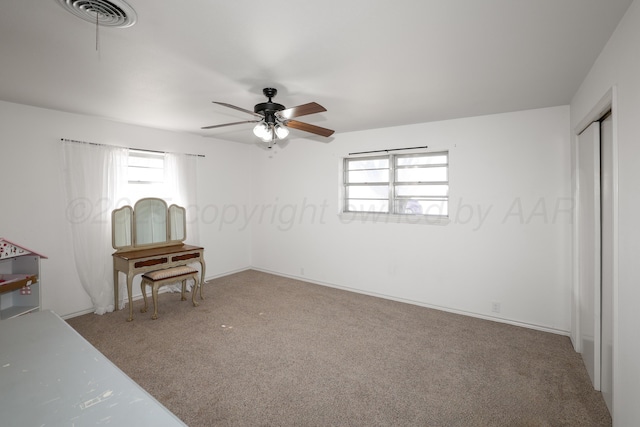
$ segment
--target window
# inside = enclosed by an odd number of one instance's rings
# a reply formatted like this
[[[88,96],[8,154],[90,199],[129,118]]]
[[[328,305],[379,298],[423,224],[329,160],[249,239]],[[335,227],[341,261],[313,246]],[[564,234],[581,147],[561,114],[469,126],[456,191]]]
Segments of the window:
[[[158,197],[169,201],[171,194],[167,192],[170,191],[166,184],[165,153],[154,152],[130,149],[128,159],[128,187],[126,193],[128,198],[130,198],[132,203],[141,198],[148,197]]]
[[[448,152],[435,152],[433,153],[405,154],[352,158],[344,158],[344,212],[374,212],[391,214],[412,215],[448,216]]]

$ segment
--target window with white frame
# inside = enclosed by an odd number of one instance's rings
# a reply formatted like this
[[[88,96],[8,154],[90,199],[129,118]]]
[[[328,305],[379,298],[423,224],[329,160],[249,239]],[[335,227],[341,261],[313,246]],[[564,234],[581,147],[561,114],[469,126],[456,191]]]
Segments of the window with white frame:
[[[440,152],[420,153],[348,158],[344,158],[344,212],[371,212],[406,215],[448,216],[449,171],[448,152]]]
[[[146,197],[155,197],[164,199],[168,201],[172,198],[171,189],[166,184],[167,172],[166,170],[165,153],[130,149],[128,157],[128,184],[126,194],[132,204],[139,199]]]

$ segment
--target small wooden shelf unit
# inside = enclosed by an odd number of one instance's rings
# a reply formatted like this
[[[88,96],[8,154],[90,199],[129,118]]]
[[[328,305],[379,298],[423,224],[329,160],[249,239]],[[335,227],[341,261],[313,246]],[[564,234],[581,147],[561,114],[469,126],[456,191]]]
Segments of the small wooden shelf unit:
[[[40,260],[47,257],[0,237],[0,321],[31,312],[40,310],[41,306],[40,271]]]

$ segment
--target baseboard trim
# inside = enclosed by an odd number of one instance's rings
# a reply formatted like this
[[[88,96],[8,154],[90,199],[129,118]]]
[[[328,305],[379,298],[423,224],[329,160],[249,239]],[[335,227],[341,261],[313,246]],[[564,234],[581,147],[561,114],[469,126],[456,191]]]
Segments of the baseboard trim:
[[[222,273],[217,274],[213,276],[211,276],[205,277],[205,283],[211,280],[227,276],[249,270],[253,269],[255,269],[250,266],[246,266],[248,267],[245,267],[229,271]]]
[[[67,320],[76,317],[87,314],[93,313],[95,310],[94,308],[91,308],[87,309],[60,316],[63,320]]]
[[[251,267],[242,268],[233,270],[211,276],[205,277],[205,282],[218,278],[242,272],[251,269]],[[93,308],[89,308],[64,315],[59,316],[64,320],[66,320],[83,315],[92,313],[96,310],[92,307]],[[168,292],[172,292],[169,287],[163,287],[158,290],[159,295],[160,294]],[[142,299],[142,294],[141,293],[132,295],[132,300],[137,301]],[[129,302],[125,302],[125,304]],[[124,310],[125,308],[121,309]]]
[[[254,270],[266,273],[298,280],[314,284],[381,298],[424,307],[466,316],[497,322],[560,335],[571,337],[570,331],[562,330],[520,321],[495,317],[473,312],[442,306],[427,303],[410,299],[395,297],[390,295],[353,288],[332,283],[313,279],[306,276],[301,276],[288,274],[268,269],[252,266],[240,268],[205,277],[205,282],[249,270]],[[62,316],[64,320],[94,312],[93,308],[83,310]],[[133,296],[133,302],[141,299],[142,295]],[[160,289],[160,293],[169,291],[167,289]]]
[[[442,306],[427,303],[404,298],[401,298],[375,292],[371,292],[322,281],[315,280],[305,276],[292,275],[258,267],[251,267],[244,270],[250,269],[266,273],[280,276],[329,287],[357,293],[410,304],[452,313],[511,325],[570,337],[570,331],[552,328],[535,324],[508,319],[495,317],[473,312]]]

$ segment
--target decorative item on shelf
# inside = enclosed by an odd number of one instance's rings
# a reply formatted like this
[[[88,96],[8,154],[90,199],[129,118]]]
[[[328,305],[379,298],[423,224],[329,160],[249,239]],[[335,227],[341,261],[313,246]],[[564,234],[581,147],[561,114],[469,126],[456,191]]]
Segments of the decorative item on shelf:
[[[3,238],[0,238],[0,259],[8,258],[16,256],[24,255],[30,253],[31,251],[23,247],[21,247]]]

